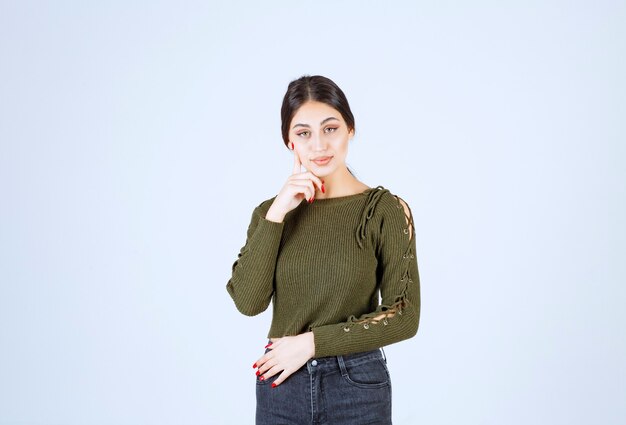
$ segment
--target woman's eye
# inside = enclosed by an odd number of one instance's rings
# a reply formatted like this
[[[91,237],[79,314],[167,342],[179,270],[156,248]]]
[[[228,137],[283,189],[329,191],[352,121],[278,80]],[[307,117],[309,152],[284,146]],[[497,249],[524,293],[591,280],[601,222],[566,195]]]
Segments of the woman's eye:
[[[298,136],[308,135],[308,131],[304,131],[300,133],[298,133]]]
[[[329,127],[325,129],[329,131],[327,132],[335,132],[333,131],[337,130],[337,128]]]

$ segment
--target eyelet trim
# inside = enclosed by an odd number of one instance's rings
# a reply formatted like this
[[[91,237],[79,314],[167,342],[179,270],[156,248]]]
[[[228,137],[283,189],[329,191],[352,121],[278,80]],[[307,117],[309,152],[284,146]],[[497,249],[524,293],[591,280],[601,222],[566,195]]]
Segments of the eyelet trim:
[[[363,329],[368,330],[372,325],[376,325],[382,322],[383,326],[391,325],[396,316],[402,316],[404,309],[410,304],[406,297],[406,293],[401,294],[403,295],[398,296],[395,303],[390,306],[380,306],[378,310],[382,309],[382,311],[373,312],[365,315],[358,320],[354,315],[350,317],[346,323],[342,324],[343,330],[348,333],[355,325],[362,325]]]

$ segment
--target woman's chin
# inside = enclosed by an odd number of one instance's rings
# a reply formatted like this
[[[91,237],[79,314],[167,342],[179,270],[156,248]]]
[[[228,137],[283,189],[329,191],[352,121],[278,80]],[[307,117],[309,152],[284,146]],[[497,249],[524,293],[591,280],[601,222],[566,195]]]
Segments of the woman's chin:
[[[311,163],[311,167],[309,171],[318,177],[324,177],[330,175],[334,173],[336,169],[336,167],[331,167],[327,165],[323,166],[316,165],[315,163]]]
[[[323,178],[333,173],[326,170],[322,170],[315,168],[313,168],[310,170],[312,174],[320,178]]]

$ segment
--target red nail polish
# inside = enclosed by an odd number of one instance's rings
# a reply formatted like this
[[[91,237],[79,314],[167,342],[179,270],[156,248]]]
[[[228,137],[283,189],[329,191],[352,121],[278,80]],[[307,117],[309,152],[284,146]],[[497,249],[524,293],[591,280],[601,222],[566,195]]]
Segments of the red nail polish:
[[[262,381],[264,381],[265,380],[264,376],[260,376],[259,380]]]
[[[291,146],[292,151],[294,149],[294,145],[292,141]]]
[[[267,344],[264,348],[266,349],[271,346],[271,343]]]
[[[325,193],[325,189],[324,184],[322,184],[321,189],[323,193]]]
[[[271,385],[273,389],[274,388],[277,386],[276,383],[272,383]]]
[[[260,371],[258,369],[256,372],[257,377],[258,376],[260,375]]]
[[[255,362],[253,365],[253,368],[256,368],[257,366],[257,365]]]

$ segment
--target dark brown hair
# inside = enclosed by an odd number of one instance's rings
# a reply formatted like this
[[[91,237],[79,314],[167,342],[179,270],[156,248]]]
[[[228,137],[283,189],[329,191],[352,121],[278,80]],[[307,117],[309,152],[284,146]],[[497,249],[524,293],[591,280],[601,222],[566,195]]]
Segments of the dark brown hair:
[[[316,101],[324,103],[330,106],[339,112],[346,123],[349,131],[355,129],[355,121],[347,99],[342,90],[329,78],[319,75],[304,75],[299,78],[290,82],[284,96],[281,108],[281,128],[282,136],[285,146],[289,148],[289,126],[294,115],[301,106],[308,101]]]

